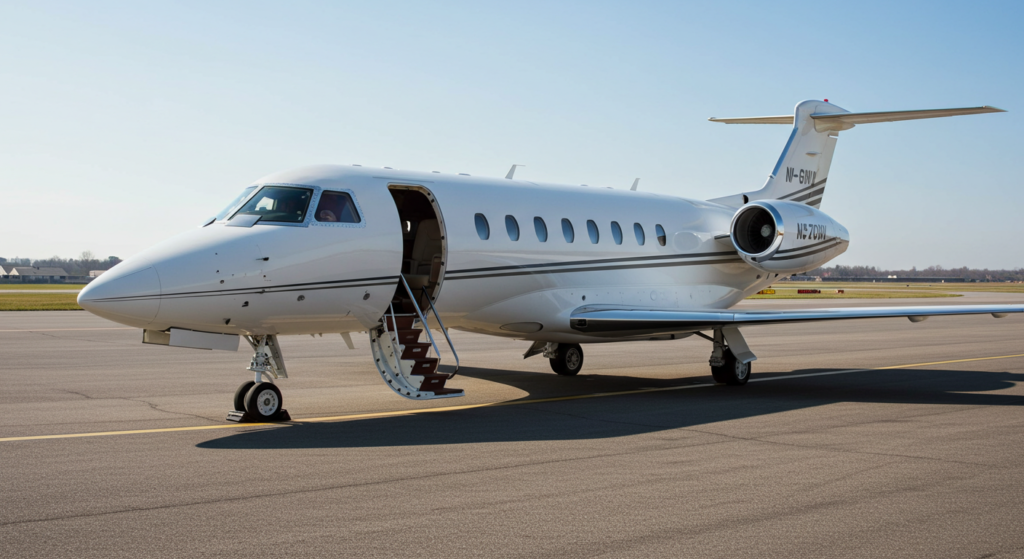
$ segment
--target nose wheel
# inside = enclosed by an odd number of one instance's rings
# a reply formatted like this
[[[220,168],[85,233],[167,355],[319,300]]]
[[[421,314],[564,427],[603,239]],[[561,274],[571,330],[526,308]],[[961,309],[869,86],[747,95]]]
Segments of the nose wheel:
[[[279,388],[271,382],[263,382],[247,381],[239,386],[235,393],[234,400],[234,410],[228,413],[227,420],[242,423],[251,422],[256,423],[286,421],[292,420],[289,414],[283,407],[283,397]]]
[[[233,400],[233,410],[228,413],[227,420],[235,422],[263,422],[286,421],[291,419],[287,411],[283,407],[283,397],[279,388],[274,384],[273,379],[287,378],[283,357],[275,335],[262,335],[258,336],[245,336],[246,340],[255,351],[248,370],[255,373],[255,379],[243,383],[236,389]],[[263,382],[264,377],[271,382]]]

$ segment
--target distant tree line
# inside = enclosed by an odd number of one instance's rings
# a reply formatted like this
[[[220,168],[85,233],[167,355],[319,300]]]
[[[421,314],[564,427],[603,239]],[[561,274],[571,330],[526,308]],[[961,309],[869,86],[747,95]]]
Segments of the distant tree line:
[[[970,281],[987,282],[1024,281],[1024,268],[1004,270],[974,269],[966,267],[956,268],[945,268],[941,266],[932,266],[919,270],[915,266],[908,270],[889,270],[879,269],[873,266],[847,266],[837,265],[833,267],[821,267],[800,275],[827,277],[845,278],[860,277],[872,277],[885,278],[891,276],[908,277],[965,278]]]
[[[110,256],[105,259],[97,259],[91,251],[85,251],[77,258],[63,258],[56,256],[46,259],[35,260],[17,257],[9,259],[0,257],[0,264],[19,266],[52,267],[62,268],[69,276],[87,276],[91,270],[107,270],[122,261],[117,256]]]

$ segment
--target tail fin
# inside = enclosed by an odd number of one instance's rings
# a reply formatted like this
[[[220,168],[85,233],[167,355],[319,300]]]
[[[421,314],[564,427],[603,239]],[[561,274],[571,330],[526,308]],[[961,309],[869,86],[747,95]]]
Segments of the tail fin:
[[[1006,111],[988,106],[968,108],[861,113],[852,113],[828,102],[816,101],[805,101],[797,104],[793,116],[781,116],[738,118],[711,118],[710,121],[728,124],[793,124],[793,129],[788,141],[775,167],[762,188],[758,190],[710,200],[709,201],[737,208],[750,201],[768,199],[787,200],[806,203],[817,208],[821,204],[839,131],[850,129],[859,124],[942,117]]]

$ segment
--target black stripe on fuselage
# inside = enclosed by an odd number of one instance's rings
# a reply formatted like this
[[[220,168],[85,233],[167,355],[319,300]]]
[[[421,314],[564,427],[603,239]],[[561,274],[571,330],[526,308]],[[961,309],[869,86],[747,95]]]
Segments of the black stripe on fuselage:
[[[777,261],[795,259],[805,257],[832,249],[840,245],[842,241],[836,238],[834,244],[821,247],[815,250],[810,251],[797,254],[791,254],[786,256],[770,258],[770,261]]]
[[[445,280],[450,281],[531,275],[540,275],[600,271],[627,270],[666,267],[677,267],[701,265],[730,264],[744,262],[739,258],[735,257],[729,258],[720,258],[714,259],[693,259],[677,262],[653,262],[641,264],[610,266],[594,266],[574,268],[563,268],[548,270],[530,270],[508,271],[489,274],[471,275],[456,277],[449,277],[446,273]]]
[[[251,288],[243,288],[220,290],[184,292],[155,295],[120,297],[113,297],[89,300],[100,302],[144,300],[156,298],[164,299],[238,295],[315,290],[385,285],[398,281],[399,275],[368,278],[289,284],[269,287]]]
[[[837,240],[836,238],[832,238],[827,240],[803,246],[802,247],[783,250],[778,251],[777,254],[784,254],[791,253],[808,249],[824,244],[833,242]]]
[[[736,251],[718,252],[648,256],[589,260],[570,261],[489,267],[446,271],[445,278],[449,279],[454,274],[465,274],[483,272],[495,272],[509,270],[520,270],[551,267],[561,267],[615,263],[636,262],[660,260],[702,258],[730,256],[736,255]]]
[[[822,196],[825,189],[824,187],[819,189],[789,200],[790,201],[798,202],[805,201],[815,198],[819,198]]]
[[[811,190],[822,185],[827,181],[827,177],[819,181],[810,185],[810,186],[804,188],[790,193],[783,196],[779,199],[786,200],[790,200],[794,197]]]

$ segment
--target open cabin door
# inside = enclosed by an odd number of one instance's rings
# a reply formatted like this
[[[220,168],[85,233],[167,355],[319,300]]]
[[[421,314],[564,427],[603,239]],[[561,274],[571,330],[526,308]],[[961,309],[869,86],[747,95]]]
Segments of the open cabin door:
[[[417,298],[417,306],[424,308],[437,299],[443,282],[445,265],[447,261],[447,244],[442,214],[432,193],[425,187],[419,185],[391,184],[388,188],[395,202],[399,217],[403,241],[402,273]],[[396,312],[413,312],[409,295],[399,281],[393,300]]]

